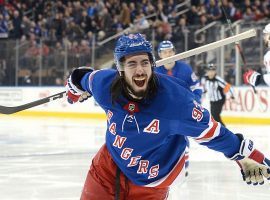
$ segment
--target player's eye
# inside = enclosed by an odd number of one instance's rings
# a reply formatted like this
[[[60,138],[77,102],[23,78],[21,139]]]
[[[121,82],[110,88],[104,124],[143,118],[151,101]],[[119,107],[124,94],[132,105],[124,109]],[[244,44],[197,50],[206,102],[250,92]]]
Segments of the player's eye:
[[[128,63],[127,66],[129,68],[135,68],[136,67],[136,63],[135,63],[131,62],[133,63]]]
[[[150,63],[150,61],[148,60],[146,60],[142,62],[142,66],[148,66]]]

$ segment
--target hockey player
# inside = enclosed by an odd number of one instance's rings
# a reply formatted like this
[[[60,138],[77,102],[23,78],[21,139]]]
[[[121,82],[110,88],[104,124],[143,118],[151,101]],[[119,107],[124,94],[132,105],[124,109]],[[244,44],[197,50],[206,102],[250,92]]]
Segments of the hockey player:
[[[264,56],[264,63],[266,70],[266,74],[262,75],[259,73],[253,70],[249,70],[243,74],[243,79],[245,84],[249,84],[255,87],[256,86],[264,82],[269,86],[270,86],[270,24],[269,24],[267,25],[266,25],[263,31],[264,37],[264,43],[267,48],[267,51]]]
[[[206,69],[206,76],[202,78],[202,83],[204,90],[204,92],[207,92],[209,97],[210,103],[210,110],[211,114],[216,121],[221,123],[224,127],[225,125],[222,120],[220,115],[222,111],[223,106],[226,100],[226,97],[227,93],[230,93],[231,98],[235,99],[234,98],[234,94],[231,85],[217,75],[216,68],[216,67],[213,63],[209,63]]]
[[[201,89],[200,83],[196,75],[192,70],[191,66],[186,63],[183,61],[175,61],[177,62],[168,63],[163,66],[162,66],[155,68],[156,72],[173,76],[182,80],[189,86],[190,90],[194,93],[196,101],[201,104],[202,87]],[[161,59],[162,59],[175,55],[175,48],[172,42],[167,40],[165,40],[160,43],[158,47],[158,54]]]
[[[213,119],[207,110],[202,107],[194,100],[194,96],[181,80],[153,72],[155,61],[152,51],[152,45],[140,34],[122,35],[118,40],[114,52],[117,70],[108,69],[95,71],[85,67],[74,69],[67,81],[67,90],[68,102],[84,101],[92,95],[107,115],[106,143],[94,157],[85,182],[81,197],[82,200],[90,199],[94,200],[107,199],[105,200],[122,199],[162,200],[167,198],[170,185],[184,173],[184,169],[186,141],[186,136],[192,137],[195,141],[212,149],[223,153],[227,158],[237,161],[242,168],[246,183],[263,184],[265,178],[270,178],[269,166],[270,162],[262,153],[255,149],[252,141],[243,138],[242,134],[234,134]]]

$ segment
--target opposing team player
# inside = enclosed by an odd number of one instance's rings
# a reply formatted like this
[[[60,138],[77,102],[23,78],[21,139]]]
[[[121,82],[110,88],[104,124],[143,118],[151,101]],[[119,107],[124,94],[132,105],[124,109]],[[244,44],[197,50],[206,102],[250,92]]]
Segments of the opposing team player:
[[[253,70],[249,70],[243,74],[244,83],[249,84],[255,87],[256,86],[264,82],[269,86],[270,86],[270,24],[266,25],[263,31],[264,37],[264,43],[267,49],[267,51],[264,56],[264,63],[266,70],[266,74],[261,75],[261,74]]]
[[[72,103],[85,100],[89,97],[85,93],[92,95],[107,115],[106,143],[94,157],[83,188],[81,199],[101,200],[126,199],[163,200],[167,198],[169,186],[184,173],[184,168],[186,143],[186,136],[192,137],[195,141],[212,149],[223,153],[227,158],[237,161],[243,170],[243,174],[247,183],[263,184],[265,178],[270,178],[269,166],[270,162],[262,153],[255,149],[252,141],[243,138],[242,134],[234,134],[212,118],[208,111],[202,107],[194,100],[194,96],[183,81],[153,72],[155,62],[151,44],[140,34],[122,35],[118,40],[114,51],[115,59],[118,71],[110,69],[94,71],[84,67],[75,69],[67,80],[67,89],[68,101]]]
[[[155,68],[155,71],[159,73],[166,74],[180,79],[184,81],[189,86],[190,90],[194,93],[196,101],[199,103],[201,103],[202,88],[198,79],[196,75],[192,70],[192,67],[183,61],[178,61],[174,62],[168,63],[163,66],[162,66]],[[175,55],[175,48],[172,42],[167,40],[165,40],[160,43],[158,47],[158,54],[161,59],[162,59]]]
[[[183,61],[178,61],[174,62],[171,62],[159,67],[156,67],[155,70],[156,72],[164,74],[178,78],[186,83],[192,92],[194,93],[195,99],[198,103],[201,103],[202,88],[198,79],[196,75],[192,70],[192,67]],[[176,51],[174,46],[172,42],[167,40],[161,42],[160,43],[158,47],[158,54],[161,59],[162,59],[175,55]],[[186,176],[188,175],[189,159],[189,152],[190,144],[187,138],[187,146],[186,153],[185,158],[186,156],[185,168],[186,172]]]

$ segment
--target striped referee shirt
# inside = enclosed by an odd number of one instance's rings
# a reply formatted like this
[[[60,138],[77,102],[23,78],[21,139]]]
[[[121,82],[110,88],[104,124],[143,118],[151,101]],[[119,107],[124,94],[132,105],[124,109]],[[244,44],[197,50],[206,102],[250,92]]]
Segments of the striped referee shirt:
[[[216,102],[221,100],[225,100],[226,96],[227,93],[230,92],[231,96],[234,96],[233,90],[230,84],[228,83],[220,77],[216,75],[213,79],[209,79],[207,76],[203,78],[201,82],[204,89],[204,92],[207,92],[210,100],[210,102]]]

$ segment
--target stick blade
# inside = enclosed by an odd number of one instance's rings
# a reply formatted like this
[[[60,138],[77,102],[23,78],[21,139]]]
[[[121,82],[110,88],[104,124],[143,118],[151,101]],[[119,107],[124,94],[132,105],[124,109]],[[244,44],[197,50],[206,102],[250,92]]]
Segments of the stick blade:
[[[62,91],[62,92],[55,94],[54,95],[43,98],[29,103],[17,106],[12,107],[6,106],[0,106],[0,114],[13,114],[30,108],[47,103],[55,100],[63,98],[65,95],[66,91]]]
[[[21,111],[19,110],[18,110],[14,107],[12,107],[0,106],[0,114],[9,114],[7,115],[15,113]]]

